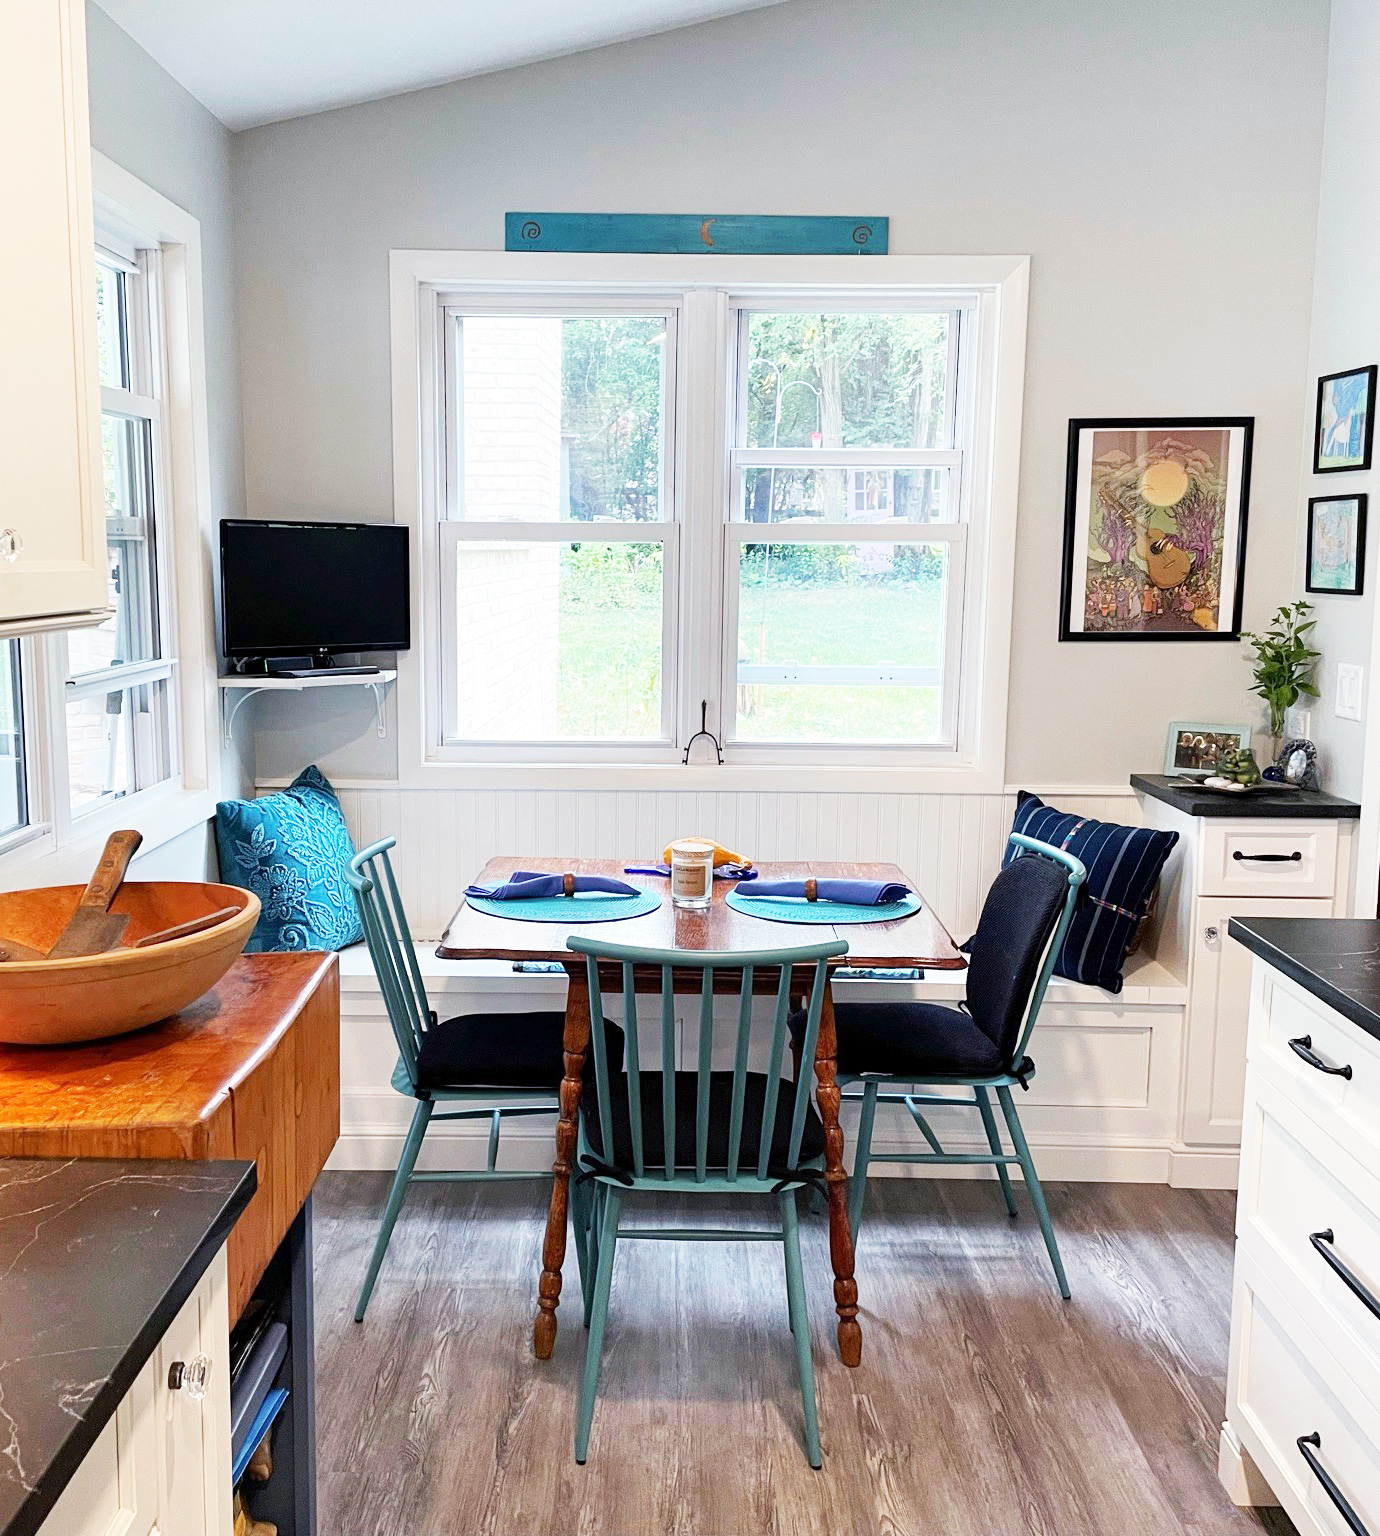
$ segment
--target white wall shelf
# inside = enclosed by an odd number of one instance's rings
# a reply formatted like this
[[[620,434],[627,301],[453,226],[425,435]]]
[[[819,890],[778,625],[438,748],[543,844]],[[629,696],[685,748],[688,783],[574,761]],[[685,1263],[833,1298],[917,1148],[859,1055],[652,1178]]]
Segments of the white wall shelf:
[[[366,687],[373,691],[376,709],[376,734],[382,740],[387,734],[384,713],[384,688],[396,680],[396,670],[381,670],[376,673],[364,675],[333,675],[328,671],[313,677],[287,677],[236,675],[220,677],[222,729],[225,743],[231,743],[234,722],[243,705],[256,694],[264,692],[313,690],[321,688]]]

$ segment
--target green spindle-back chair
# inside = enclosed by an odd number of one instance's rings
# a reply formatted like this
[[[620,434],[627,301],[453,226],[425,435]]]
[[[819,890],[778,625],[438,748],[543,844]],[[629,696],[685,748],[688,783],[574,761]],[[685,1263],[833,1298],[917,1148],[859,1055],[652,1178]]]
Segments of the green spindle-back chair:
[[[424,1182],[490,1182],[550,1177],[549,1173],[497,1170],[502,1123],[505,1118],[558,1113],[557,1091],[563,1071],[562,1040],[565,1016],[562,1011],[477,1014],[441,1021],[430,1007],[388,852],[396,842],[391,836],[364,848],[350,862],[345,875],[354,892],[366,940],[400,1056],[390,1086],[416,1103],[355,1313],[356,1321],[362,1321],[409,1184]],[[428,1126],[435,1121],[487,1119],[490,1123],[485,1170],[414,1171]],[[458,1103],[472,1106],[437,1113],[437,1103]]]
[[[1044,1195],[1010,1090],[1028,1085],[1035,1068],[1025,1052],[1087,873],[1082,862],[1064,850],[1014,832],[1008,841],[1021,852],[994,880],[971,944],[967,999],[961,1010],[933,1003],[843,1004],[835,1009],[839,1084],[862,1082],[862,1093],[843,1094],[844,1101],[861,1103],[849,1205],[850,1222],[856,1240],[863,1208],[868,1167],[873,1162],[994,1166],[1010,1217],[1018,1215],[1007,1166],[1020,1165],[1062,1297],[1069,1298],[1070,1291]],[[921,1108],[977,1108],[990,1152],[946,1152]],[[877,1103],[904,1105],[930,1148],[929,1152],[876,1154],[870,1151]],[[988,1092],[996,1092],[1015,1152],[1004,1152]],[[918,1084],[940,1088],[969,1088],[973,1097],[914,1091]],[[912,1091],[882,1093],[887,1083],[909,1084]]]
[[[586,956],[590,996],[592,1076],[586,1071],[573,1206],[588,1342],[575,1437],[576,1461],[586,1461],[616,1246],[618,1238],[702,1241],[780,1240],[784,1250],[788,1311],[800,1378],[807,1454],[812,1467],[822,1463],[798,1225],[797,1192],[817,1181],[823,1166],[823,1128],[811,1102],[812,1072],[806,1067],[790,1082],[785,1063],[793,985],[806,995],[800,1060],[813,1063],[830,960],[847,952],[847,942],[832,940],[789,949],[739,953],[646,949],[577,935],[568,947]],[[625,1196],[664,1190],[777,1197],[780,1230],[619,1227]],[[699,1034],[694,1071],[678,1071],[673,980],[675,972],[700,971]],[[643,1071],[637,1043],[636,970],[660,971],[660,1071]],[[738,1000],[732,1071],[713,1071],[715,977],[736,975]],[[620,967],[625,1071],[613,1063],[600,972],[600,963]],[[749,1051],[770,1011],[767,1071],[748,1071]],[[754,987],[771,985],[771,1006],[756,1006]]]

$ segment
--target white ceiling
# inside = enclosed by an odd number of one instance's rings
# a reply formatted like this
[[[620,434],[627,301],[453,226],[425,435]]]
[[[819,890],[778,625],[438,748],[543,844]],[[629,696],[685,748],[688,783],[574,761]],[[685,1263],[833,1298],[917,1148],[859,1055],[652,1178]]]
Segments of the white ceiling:
[[[196,98],[234,130],[588,49],[774,3],[780,0],[97,0],[103,10]]]

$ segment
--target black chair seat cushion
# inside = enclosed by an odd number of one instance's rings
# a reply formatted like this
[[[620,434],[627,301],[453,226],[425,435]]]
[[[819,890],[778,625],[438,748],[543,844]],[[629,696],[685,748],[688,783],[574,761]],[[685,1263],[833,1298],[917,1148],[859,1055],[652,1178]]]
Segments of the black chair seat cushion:
[[[563,1053],[564,1012],[555,1010],[518,1013],[484,1013],[459,1016],[434,1025],[426,1031],[418,1058],[418,1088],[432,1090],[495,1086],[557,1089],[564,1074]],[[623,1031],[609,1024],[608,1043],[611,1061],[622,1070]],[[590,1074],[587,1055],[586,1077]]]
[[[939,1076],[989,1076],[1005,1071],[1009,1064],[996,1044],[964,1011],[933,1003],[901,1002],[893,1003],[835,1005],[838,1073],[849,1076],[876,1074],[920,1081]],[[797,1040],[804,1035],[806,1016],[803,1011],[794,1013],[789,1023]]]
[[[586,1137],[595,1156],[621,1171],[631,1172],[634,1168],[629,1107],[628,1077],[622,1074],[610,1080],[610,1102],[613,1156],[603,1151],[597,1085],[587,1072],[582,1101]],[[719,1169],[727,1168],[734,1073],[728,1070],[710,1073],[707,1166]],[[675,1152],[677,1167],[694,1169],[699,1082],[695,1072],[675,1073]],[[662,1073],[643,1072],[640,1077],[644,1167],[664,1169]],[[769,1078],[763,1073],[748,1073],[744,1082],[744,1112],[738,1169],[755,1173]],[[780,1083],[773,1124],[769,1165],[777,1176],[786,1170],[796,1085],[784,1080]],[[806,1110],[798,1166],[823,1156],[824,1145],[823,1127],[811,1101]]]

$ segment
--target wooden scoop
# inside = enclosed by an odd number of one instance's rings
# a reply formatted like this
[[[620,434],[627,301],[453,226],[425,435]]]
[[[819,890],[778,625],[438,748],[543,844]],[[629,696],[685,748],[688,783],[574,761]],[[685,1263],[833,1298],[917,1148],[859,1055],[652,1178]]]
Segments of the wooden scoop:
[[[132,947],[143,948],[185,937],[201,932],[238,915],[241,909],[232,905],[183,922],[138,939]]]
[[[119,942],[129,921],[128,914],[114,914],[108,911],[123,882],[129,863],[142,841],[142,836],[137,830],[121,830],[110,835],[94,872],[79,901],[76,911],[47,954],[48,959],[70,958],[102,953],[115,947]]]

